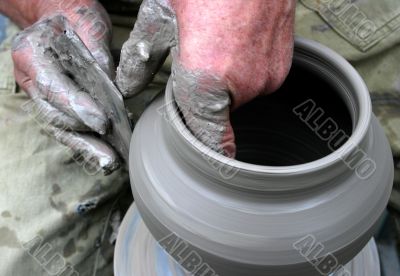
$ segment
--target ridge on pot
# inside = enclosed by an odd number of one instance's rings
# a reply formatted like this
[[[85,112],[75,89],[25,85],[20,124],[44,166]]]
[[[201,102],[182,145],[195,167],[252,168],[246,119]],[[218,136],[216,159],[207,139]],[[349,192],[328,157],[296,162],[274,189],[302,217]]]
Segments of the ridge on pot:
[[[137,206],[146,225],[156,240],[163,241],[174,236],[185,242],[188,250],[192,250],[219,275],[319,275],[320,273],[312,263],[322,264],[328,274],[338,268],[319,261],[326,260],[325,256],[333,256],[338,266],[346,264],[356,256],[371,238],[378,221],[389,199],[393,178],[393,163],[389,146],[382,130],[372,112],[368,90],[361,78],[348,62],[329,49],[315,42],[298,38],[295,46],[294,65],[289,81],[298,82],[291,86],[283,86],[281,92],[288,93],[294,97],[280,96],[279,91],[269,98],[257,99],[252,106],[244,107],[237,111],[247,115],[232,118],[238,139],[239,158],[247,162],[232,160],[210,150],[196,139],[185,126],[174,103],[170,82],[166,89],[165,99],[159,98],[146,110],[136,127],[132,139],[130,151],[130,169],[132,188]],[[329,146],[332,141],[320,128],[327,121],[338,128],[333,132],[330,127],[331,136],[343,133],[344,140],[335,147]],[[316,256],[304,255],[303,251],[308,245],[300,246],[309,237],[324,248]],[[266,119],[253,126],[248,124],[247,116],[252,116],[252,111],[264,114]],[[280,110],[288,116],[278,122],[272,120]],[[321,108],[329,116],[324,119],[315,115]],[[170,248],[164,243],[165,249],[176,258]],[[155,146],[147,147],[150,138]],[[309,85],[307,89],[302,89],[301,83]],[[297,72],[303,80],[296,79]],[[304,82],[304,77],[314,81]],[[318,89],[312,86],[321,83]],[[265,115],[272,111],[274,116]],[[318,125],[318,118],[323,122]]]

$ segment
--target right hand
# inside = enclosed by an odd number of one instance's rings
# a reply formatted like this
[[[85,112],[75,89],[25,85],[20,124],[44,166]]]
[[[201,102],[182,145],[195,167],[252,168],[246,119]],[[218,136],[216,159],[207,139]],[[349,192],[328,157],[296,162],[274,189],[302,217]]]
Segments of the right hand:
[[[117,84],[124,96],[129,97],[141,92],[150,81],[171,49],[173,58],[172,83],[175,100],[181,111],[188,127],[196,137],[206,145],[216,151],[233,158],[236,150],[234,135],[230,120],[230,111],[263,94],[271,93],[278,89],[285,79],[291,66],[293,47],[293,31],[296,1],[290,0],[144,0],[134,28],[129,39],[123,46],[120,63],[117,72]]]

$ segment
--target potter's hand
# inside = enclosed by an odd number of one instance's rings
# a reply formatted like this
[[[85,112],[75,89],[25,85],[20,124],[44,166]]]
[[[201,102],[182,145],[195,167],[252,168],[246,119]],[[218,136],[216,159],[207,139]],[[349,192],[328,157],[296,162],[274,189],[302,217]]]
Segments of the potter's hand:
[[[173,86],[175,99],[183,114],[190,129],[203,143],[228,156],[233,157],[235,153],[234,133],[229,118],[230,110],[236,108],[261,94],[273,92],[281,85],[290,68],[293,48],[293,33],[295,0],[221,0],[217,1],[199,0],[145,0],[142,5],[138,19],[129,39],[123,47],[120,64],[117,73],[117,83],[122,93],[126,96],[136,95],[149,83],[171,48],[173,57]]]
[[[89,94],[81,90],[74,81],[72,76],[63,70],[55,52],[50,43],[57,34],[66,30],[67,23],[77,33],[105,72],[112,78],[113,74],[113,64],[108,46],[110,38],[110,21],[101,5],[94,1],[74,1],[73,4],[63,1],[36,1],[38,5],[43,5],[37,21],[33,20],[34,24],[30,25],[28,20],[20,20],[14,15],[15,21],[20,21],[22,26],[29,26],[16,36],[13,42],[13,58],[15,66],[15,74],[17,82],[31,97],[35,106],[35,113],[39,113],[41,121],[46,127],[45,131],[54,136],[60,142],[70,148],[75,156],[84,159],[86,166],[102,169],[106,175],[119,167],[118,157],[111,147],[96,137],[91,133],[103,134],[107,131],[108,121],[106,115],[96,104]],[[58,2],[63,4],[58,6]]]

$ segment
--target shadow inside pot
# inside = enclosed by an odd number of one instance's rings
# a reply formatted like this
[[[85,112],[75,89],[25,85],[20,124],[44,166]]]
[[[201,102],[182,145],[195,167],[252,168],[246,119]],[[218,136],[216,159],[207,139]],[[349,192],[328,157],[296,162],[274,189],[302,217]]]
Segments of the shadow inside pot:
[[[321,136],[324,130],[326,120],[330,118],[337,124],[337,131],[341,130],[349,136],[352,134],[352,119],[350,113],[337,88],[314,72],[304,66],[295,62],[292,67],[288,77],[280,89],[271,95],[260,97],[234,111],[231,118],[236,138],[237,150],[236,159],[247,163],[268,166],[287,166],[298,165],[314,161],[329,155],[332,151],[325,136]],[[348,139],[342,139],[341,144],[345,143]]]

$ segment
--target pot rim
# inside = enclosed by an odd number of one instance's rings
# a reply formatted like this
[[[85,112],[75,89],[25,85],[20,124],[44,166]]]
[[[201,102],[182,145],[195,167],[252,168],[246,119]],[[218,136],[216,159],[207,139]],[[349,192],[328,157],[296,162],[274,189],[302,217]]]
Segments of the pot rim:
[[[302,164],[289,166],[267,166],[252,164],[229,158],[211,149],[198,140],[189,130],[183,122],[180,116],[176,116],[178,109],[176,105],[167,103],[175,103],[172,88],[172,83],[171,78],[168,82],[165,95],[166,107],[166,112],[170,117],[173,125],[188,144],[206,158],[229,166],[237,170],[243,170],[252,173],[259,173],[269,175],[286,176],[317,172],[323,169],[333,166],[350,155],[360,147],[369,129],[372,116],[372,106],[369,91],[364,81],[350,63],[337,53],[329,48],[317,42],[300,37],[295,37],[295,57],[296,55],[296,50],[305,50],[308,54],[312,54],[320,60],[320,63],[329,63],[330,71],[341,72],[342,76],[351,88],[352,95],[347,95],[347,101],[351,96],[355,101],[345,102],[352,113],[353,131],[350,137],[339,149],[320,159],[310,162]]]

